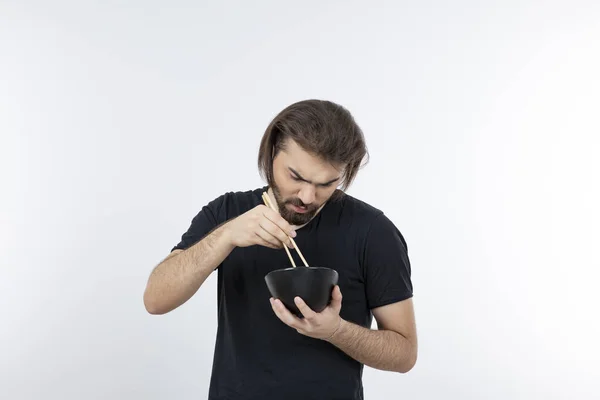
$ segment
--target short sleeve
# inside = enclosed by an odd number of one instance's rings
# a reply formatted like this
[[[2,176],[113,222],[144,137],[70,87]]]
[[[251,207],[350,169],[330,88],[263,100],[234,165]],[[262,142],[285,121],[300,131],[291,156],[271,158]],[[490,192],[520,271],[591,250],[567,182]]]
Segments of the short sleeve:
[[[364,274],[368,307],[371,309],[407,299],[413,297],[413,287],[411,279],[411,267],[406,242],[400,231],[385,214],[379,214],[374,220],[370,227],[366,237],[364,255]]]
[[[186,232],[181,236],[181,240],[170,250],[173,251],[177,249],[185,250],[198,242],[223,222],[221,217],[224,199],[224,195],[215,199],[204,206],[192,220],[190,225]]]

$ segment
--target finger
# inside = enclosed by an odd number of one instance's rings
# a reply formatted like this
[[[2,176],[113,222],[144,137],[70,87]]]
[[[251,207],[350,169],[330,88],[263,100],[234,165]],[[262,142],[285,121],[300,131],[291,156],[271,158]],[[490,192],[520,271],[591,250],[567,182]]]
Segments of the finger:
[[[263,229],[267,231],[279,241],[285,244],[289,247],[292,248],[291,240],[283,230],[278,226],[274,222],[267,218],[264,218],[259,221],[259,223]]]
[[[263,229],[260,226],[259,228],[255,233],[262,241],[268,243],[270,248],[271,247],[276,249],[280,249],[282,248],[282,244],[271,235]]]
[[[281,249],[282,247],[280,243],[277,246],[272,243],[271,243],[264,239],[257,233],[255,231],[257,245],[258,244],[269,248],[276,249]]]
[[[258,230],[256,233],[263,241],[269,243],[269,246],[276,249],[280,249],[283,247],[281,242],[277,240],[271,235],[263,229],[260,226]]]
[[[259,229],[261,236],[270,242],[277,245],[279,249],[284,247],[285,242],[282,242],[281,239],[275,236],[267,229],[262,225],[266,225],[265,221],[260,221],[259,224]]]
[[[338,285],[335,285],[335,286],[332,292],[332,296],[331,307],[339,313],[341,309],[342,299],[342,294],[340,289]]]
[[[297,317],[291,313],[279,299],[273,299],[272,302],[272,307],[275,313],[279,319],[287,325],[295,329],[301,329],[302,325],[302,321]]]
[[[276,299],[272,298],[270,300],[272,308],[277,317],[284,323],[289,326],[290,326],[290,324],[283,315],[283,311],[280,304],[277,303],[279,303]]]
[[[267,207],[264,211],[264,216],[277,226],[282,231],[284,235],[294,237],[296,236],[296,232],[288,222],[277,212]]]
[[[288,236],[274,223],[267,218],[259,220],[259,225],[270,235],[275,238],[275,240],[284,244],[291,248],[292,248],[291,242]]]
[[[311,320],[315,318],[317,313],[313,311],[303,300],[303,299],[297,296],[294,300],[296,305],[302,314],[305,318],[306,319]]]

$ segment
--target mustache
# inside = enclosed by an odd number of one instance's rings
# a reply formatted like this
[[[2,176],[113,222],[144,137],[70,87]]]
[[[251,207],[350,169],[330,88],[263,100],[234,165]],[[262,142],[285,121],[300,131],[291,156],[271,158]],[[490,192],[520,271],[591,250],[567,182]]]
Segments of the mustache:
[[[296,198],[288,200],[285,202],[295,206],[306,208],[314,208],[314,206],[312,206],[312,207],[305,204],[298,198]]]

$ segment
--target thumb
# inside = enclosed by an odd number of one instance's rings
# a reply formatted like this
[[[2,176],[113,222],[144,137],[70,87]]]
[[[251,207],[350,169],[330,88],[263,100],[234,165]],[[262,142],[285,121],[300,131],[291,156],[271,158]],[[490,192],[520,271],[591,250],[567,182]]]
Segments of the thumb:
[[[342,297],[341,291],[338,285],[336,285],[333,290],[332,293],[332,297],[331,306],[338,312],[338,314],[341,309]]]

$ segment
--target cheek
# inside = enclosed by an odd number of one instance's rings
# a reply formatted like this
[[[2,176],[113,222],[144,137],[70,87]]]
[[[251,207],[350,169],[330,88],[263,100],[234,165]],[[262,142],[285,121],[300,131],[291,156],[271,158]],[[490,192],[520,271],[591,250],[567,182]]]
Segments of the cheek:
[[[275,180],[279,191],[283,198],[287,198],[293,195],[298,192],[301,186],[297,181],[293,180],[289,174],[285,173],[281,173],[275,176]]]
[[[281,191],[286,191],[290,184],[290,179],[287,173],[280,171],[276,171],[274,174],[275,181]]]

